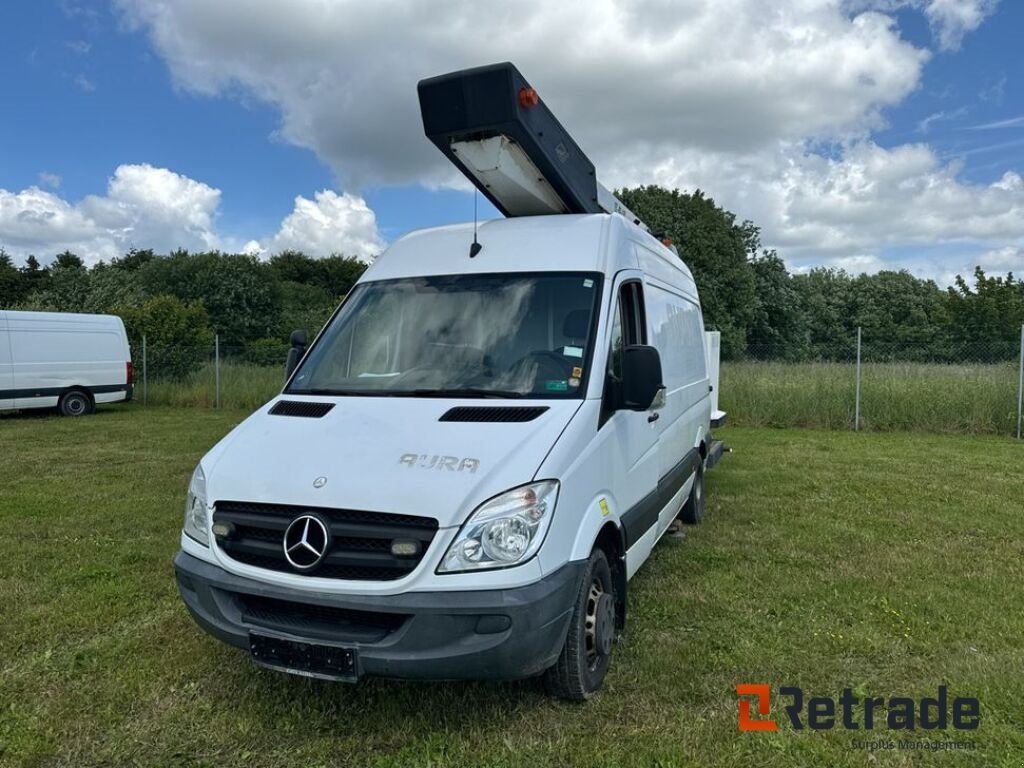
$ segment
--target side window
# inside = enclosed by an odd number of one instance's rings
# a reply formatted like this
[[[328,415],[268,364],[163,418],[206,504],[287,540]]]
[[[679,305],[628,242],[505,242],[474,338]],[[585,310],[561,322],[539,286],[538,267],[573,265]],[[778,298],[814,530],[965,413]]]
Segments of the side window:
[[[624,344],[623,337],[622,306],[621,298],[616,303],[616,308],[613,321],[612,330],[611,346],[608,361],[608,373],[617,380],[621,380],[622,376],[622,357]]]
[[[623,285],[621,289],[620,302],[624,311],[625,345],[647,344],[647,340],[645,311],[642,284],[637,281],[632,281]]]
[[[598,428],[614,413],[619,401],[623,371],[622,366],[624,346],[647,343],[646,324],[642,286],[638,281],[631,281],[621,286],[616,304],[612,327],[611,339],[602,409]]]

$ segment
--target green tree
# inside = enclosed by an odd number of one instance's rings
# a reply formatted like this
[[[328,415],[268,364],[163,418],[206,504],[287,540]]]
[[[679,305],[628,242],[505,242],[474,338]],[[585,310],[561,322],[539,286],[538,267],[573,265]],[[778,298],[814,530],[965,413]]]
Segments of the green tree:
[[[141,305],[147,297],[133,269],[122,267],[123,262],[115,261],[110,265],[99,263],[91,269],[89,279],[89,290],[83,305],[84,312],[108,313],[117,308]]]
[[[280,291],[276,277],[267,265],[248,255],[213,252],[193,254],[181,250],[165,258],[151,259],[138,268],[139,279],[147,296],[174,295],[187,303],[200,301],[208,313],[211,326],[221,335],[223,343],[236,344],[270,336],[279,330],[280,322]]]
[[[24,298],[26,298],[34,292],[42,289],[46,287],[49,276],[49,270],[41,267],[37,258],[33,255],[29,254],[26,259],[25,265],[21,269],[22,281],[24,288]]]
[[[808,334],[808,356],[818,359],[848,360],[855,358],[856,348],[855,329],[852,334],[848,316],[852,278],[843,270],[819,267],[792,277],[792,283],[805,317]]]
[[[933,281],[918,278],[904,271],[882,271],[875,274],[862,274],[851,280],[849,288],[849,301],[846,312],[849,336],[855,336],[857,326],[862,327],[865,359],[874,360],[893,359],[919,361],[948,359],[950,357],[947,330],[948,313],[943,294]]]
[[[1005,277],[989,277],[981,267],[976,267],[974,274],[975,284],[973,290],[964,278],[958,275],[954,286],[948,289],[947,305],[950,317],[949,330],[952,345],[961,359],[1003,360],[1015,358],[1019,353],[1021,326],[1024,322],[1024,281],[1018,280],[1010,273]]]
[[[367,265],[354,257],[333,254],[325,258],[317,260],[317,267],[320,274],[320,282],[335,304],[347,294],[366,269]]]
[[[756,312],[748,334],[748,353],[754,357],[767,358],[801,359],[809,353],[810,342],[807,318],[800,296],[782,259],[773,251],[766,251],[751,261],[751,267],[755,276],[757,297]]]
[[[10,308],[21,302],[26,292],[26,284],[22,273],[14,266],[12,258],[0,247],[0,308]]]
[[[46,270],[45,279],[39,280],[39,285],[26,299],[23,305],[27,309],[64,312],[84,312],[87,305],[91,284],[90,274],[79,257],[66,251],[57,257],[55,263]]]
[[[654,186],[643,186],[632,189],[624,189],[616,193],[626,206],[633,210],[652,230],[669,238],[676,244],[682,258],[692,271],[700,294],[706,328],[722,332],[722,352],[724,357],[734,357],[744,353],[747,345],[747,336],[758,316],[757,278],[750,263],[759,246],[756,227],[750,222],[736,223],[735,215],[718,206],[700,190],[690,194]]]
[[[209,325],[209,316],[200,302],[185,303],[172,294],[150,298],[140,305],[115,308],[114,313],[121,316],[125,324],[135,361],[141,372],[141,354],[145,335],[148,376],[155,378],[183,378],[193,373],[213,354],[213,333]]]
[[[64,251],[55,257],[55,266],[59,268],[80,269],[84,269],[84,263],[80,257],[68,250]]]

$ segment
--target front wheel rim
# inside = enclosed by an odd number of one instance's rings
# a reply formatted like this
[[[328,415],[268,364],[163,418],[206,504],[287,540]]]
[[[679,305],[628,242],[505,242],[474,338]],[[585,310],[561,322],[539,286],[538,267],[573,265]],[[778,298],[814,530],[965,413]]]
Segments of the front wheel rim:
[[[593,673],[604,661],[608,655],[606,648],[608,644],[607,639],[601,635],[610,631],[610,626],[614,620],[612,615],[605,615],[609,610],[610,601],[606,599],[607,593],[599,578],[593,578],[587,595],[584,625],[584,649],[588,669]]]

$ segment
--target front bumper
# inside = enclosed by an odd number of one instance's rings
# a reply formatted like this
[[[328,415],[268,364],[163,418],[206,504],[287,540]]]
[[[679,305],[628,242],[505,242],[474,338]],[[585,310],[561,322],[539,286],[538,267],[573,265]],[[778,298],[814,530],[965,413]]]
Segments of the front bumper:
[[[174,561],[179,591],[192,616],[202,628],[224,642],[248,650],[250,630],[302,642],[340,644],[357,650],[357,674],[414,679],[517,679],[537,675],[555,663],[563,646],[586,561],[571,562],[532,585],[504,590],[413,592],[390,596],[334,595],[301,591],[235,575],[180,551]]]

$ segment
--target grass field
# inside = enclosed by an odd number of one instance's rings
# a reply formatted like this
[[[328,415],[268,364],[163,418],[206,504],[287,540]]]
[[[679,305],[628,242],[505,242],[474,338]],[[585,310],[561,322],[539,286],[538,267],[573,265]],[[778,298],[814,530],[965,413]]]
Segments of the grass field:
[[[92,418],[10,417],[0,418],[0,607],[0,765],[186,765],[522,766],[955,765],[1018,766],[1024,763],[1024,517],[1020,497],[1024,446],[999,438],[730,428],[722,433],[736,451],[709,475],[709,520],[680,539],[666,539],[631,584],[629,627],[618,645],[604,691],[582,707],[549,701],[536,683],[414,684],[370,679],[353,686],[294,678],[258,668],[196,628],[176,596],[170,562],[177,545],[185,485],[198,457],[245,414],[238,412],[129,406],[105,408]],[[837,695],[848,685],[860,696],[933,695],[940,684],[981,701],[981,727],[976,732],[917,732],[917,738],[974,740],[975,751],[953,753],[855,749],[852,742],[866,733],[794,731],[784,723],[777,733],[738,733],[735,685],[741,681],[800,686],[810,695]]]
[[[942,433],[1010,434],[1015,434],[1018,396],[1018,367],[1012,363],[959,365],[915,363],[872,363],[863,365],[861,392],[861,429],[883,431],[915,430]],[[851,429],[854,423],[856,366],[848,363],[814,363],[726,362],[721,369],[721,403],[735,423],[750,426],[773,426],[830,429]]]
[[[923,431],[939,433],[1016,434],[1018,370],[1014,364],[985,365],[893,364],[874,363],[863,366],[861,428],[870,431]],[[723,364],[721,378],[722,406],[736,425],[851,430],[854,421],[855,369],[851,363],[814,363],[728,362]],[[221,367],[221,400],[223,407],[253,410],[281,390],[284,367],[266,367],[228,362]],[[215,395],[214,367],[208,364],[188,380],[177,382],[156,379],[149,384],[148,401],[151,405],[213,407]],[[142,399],[141,385],[135,395]]]

